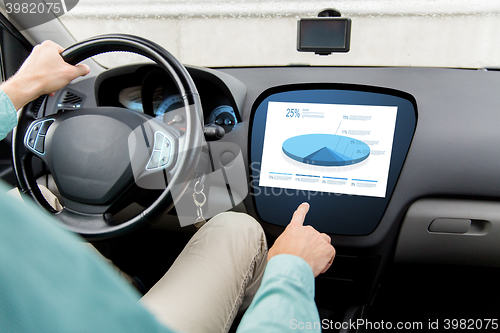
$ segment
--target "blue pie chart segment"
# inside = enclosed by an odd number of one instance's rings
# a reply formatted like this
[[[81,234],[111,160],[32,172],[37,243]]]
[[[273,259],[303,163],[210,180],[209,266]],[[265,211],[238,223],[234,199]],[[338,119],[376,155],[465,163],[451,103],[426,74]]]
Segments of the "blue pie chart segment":
[[[284,154],[292,159],[302,163],[323,166],[342,166],[355,164],[364,161],[370,154],[370,149],[367,144],[359,140],[352,138],[338,135],[326,134],[309,134],[293,137],[288,139],[283,143],[282,148]]]

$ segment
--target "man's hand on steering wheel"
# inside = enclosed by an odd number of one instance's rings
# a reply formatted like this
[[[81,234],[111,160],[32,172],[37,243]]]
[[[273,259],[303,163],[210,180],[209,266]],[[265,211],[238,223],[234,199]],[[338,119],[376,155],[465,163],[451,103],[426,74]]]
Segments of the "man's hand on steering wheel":
[[[79,64],[75,66],[71,65],[64,61],[60,54],[64,49],[57,44],[51,41],[45,41],[34,47],[32,52],[16,74],[7,81],[3,83],[0,87],[10,98],[15,108],[19,109],[39,96],[46,94],[52,94],[65,86],[77,77],[88,75],[90,69],[87,65]]]

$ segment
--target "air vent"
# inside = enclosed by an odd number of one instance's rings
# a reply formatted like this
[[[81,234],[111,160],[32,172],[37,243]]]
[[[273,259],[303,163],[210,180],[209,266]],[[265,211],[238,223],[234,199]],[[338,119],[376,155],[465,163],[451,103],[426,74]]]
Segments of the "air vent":
[[[82,98],[70,92],[66,92],[62,102],[64,104],[72,103],[70,104],[79,104],[82,102]]]
[[[62,112],[81,108],[84,100],[84,95],[73,90],[67,89],[65,90],[64,90],[60,96],[59,101],[57,105],[58,109],[59,109],[58,112]]]

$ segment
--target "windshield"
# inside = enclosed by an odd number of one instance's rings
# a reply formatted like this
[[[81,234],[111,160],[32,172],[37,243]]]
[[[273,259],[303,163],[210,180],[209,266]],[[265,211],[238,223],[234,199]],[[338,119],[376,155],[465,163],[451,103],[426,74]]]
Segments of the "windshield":
[[[164,47],[185,64],[213,67],[248,66],[324,65],[329,66],[420,66],[469,68],[500,67],[500,1],[474,0],[388,0],[382,1],[362,0],[326,1],[283,0],[233,0],[229,1],[211,0],[80,0],[77,6],[67,14],[59,18],[74,37],[78,40],[105,33],[125,33],[138,35],[153,40]],[[316,17],[319,12],[333,6],[352,21],[351,47],[349,53],[336,53],[329,56],[319,56],[312,53],[297,52],[297,18]],[[105,68],[144,60],[133,55],[108,54],[99,56],[98,60]]]

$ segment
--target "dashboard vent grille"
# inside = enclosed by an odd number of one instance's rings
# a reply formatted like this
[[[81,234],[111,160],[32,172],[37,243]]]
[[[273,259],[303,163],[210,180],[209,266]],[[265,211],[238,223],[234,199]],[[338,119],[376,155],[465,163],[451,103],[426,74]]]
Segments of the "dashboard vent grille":
[[[69,104],[67,103],[77,104],[81,103],[82,99],[82,98],[70,92],[66,92],[66,93],[63,99],[63,104]]]
[[[84,100],[84,95],[72,90],[66,89],[60,96],[58,104],[57,102],[58,112],[62,112],[81,108]]]

